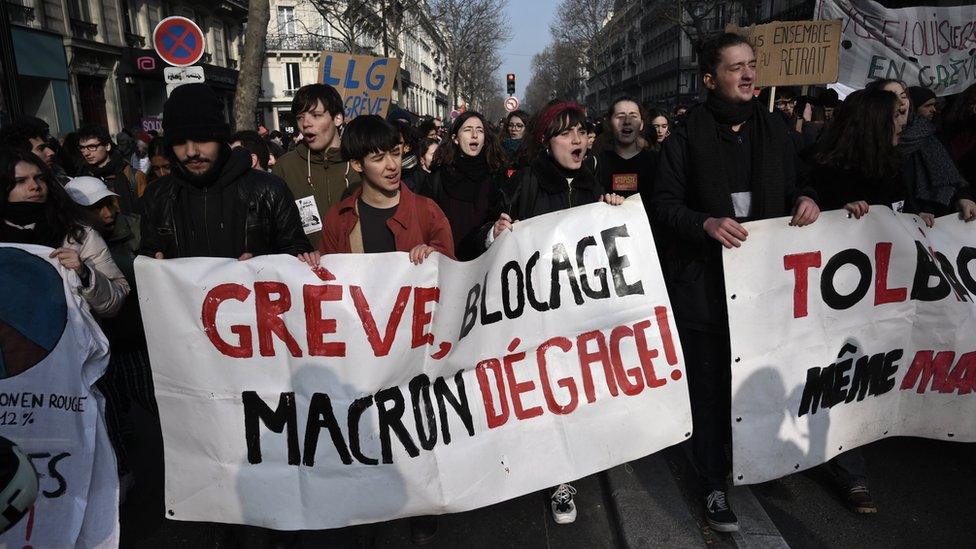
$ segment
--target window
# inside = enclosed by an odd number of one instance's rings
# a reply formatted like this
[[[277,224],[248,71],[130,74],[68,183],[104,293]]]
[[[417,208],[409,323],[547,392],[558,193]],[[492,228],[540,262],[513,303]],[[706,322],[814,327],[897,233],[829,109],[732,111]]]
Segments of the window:
[[[296,32],[295,27],[294,7],[278,6],[277,11],[278,33],[289,36],[294,36]]]
[[[130,0],[120,0],[119,4],[122,12],[123,31],[128,34],[138,34],[138,30],[137,13],[130,4]]]
[[[75,19],[87,22],[92,22],[91,10],[88,0],[68,0],[68,6],[69,16],[73,19]]]
[[[224,30],[224,26],[222,22],[218,20],[211,20],[211,26],[213,34],[214,52],[214,64],[221,66],[226,66],[226,46]]]
[[[148,6],[148,13],[149,31],[150,35],[155,28],[161,20],[160,13],[160,9],[159,4],[155,3],[152,5]]]
[[[293,91],[301,87],[300,70],[300,63],[285,63],[286,90]]]

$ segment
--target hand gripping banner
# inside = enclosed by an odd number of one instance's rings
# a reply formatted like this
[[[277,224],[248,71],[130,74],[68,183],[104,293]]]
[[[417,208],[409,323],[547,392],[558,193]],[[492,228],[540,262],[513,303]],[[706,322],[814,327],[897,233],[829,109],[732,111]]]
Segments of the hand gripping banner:
[[[136,267],[164,438],[166,515],[173,519],[247,524],[284,530],[332,528],[409,516],[467,511],[573,480],[657,451],[691,436],[690,408],[680,346],[644,209],[636,198],[617,208],[598,203],[517,223],[478,260],[460,264],[436,254],[417,267],[402,253],[327,256],[315,271],[289,256],[261,257],[242,262],[221,259],[139,260]]]
[[[745,224],[750,236],[741,248],[723,252],[732,349],[733,478],[739,484],[760,483],[820,464],[841,453],[888,436],[912,436],[967,442],[976,441],[976,236],[976,223],[965,223],[954,216],[941,217],[930,230],[915,216],[897,214],[883,206],[873,206],[862,219],[849,218],[844,211],[825,212],[815,224],[804,228],[788,227],[788,217]]]

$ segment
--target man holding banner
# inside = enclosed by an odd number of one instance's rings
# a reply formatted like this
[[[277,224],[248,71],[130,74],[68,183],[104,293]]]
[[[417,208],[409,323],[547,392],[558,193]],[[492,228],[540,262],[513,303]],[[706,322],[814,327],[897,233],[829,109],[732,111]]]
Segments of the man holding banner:
[[[781,117],[768,113],[754,97],[757,57],[746,38],[727,32],[703,46],[699,64],[708,93],[705,103],[689,111],[686,123],[665,143],[649,210],[662,256],[662,268],[675,311],[678,329],[687,360],[694,431],[692,447],[694,461],[702,481],[707,521],[718,532],[737,532],[739,524],[726,499],[726,478],[730,470],[724,447],[730,436],[730,348],[721,249],[741,247],[749,235],[740,222],[793,215],[790,225],[801,227],[817,221],[820,211],[810,191],[795,188],[795,153]]]

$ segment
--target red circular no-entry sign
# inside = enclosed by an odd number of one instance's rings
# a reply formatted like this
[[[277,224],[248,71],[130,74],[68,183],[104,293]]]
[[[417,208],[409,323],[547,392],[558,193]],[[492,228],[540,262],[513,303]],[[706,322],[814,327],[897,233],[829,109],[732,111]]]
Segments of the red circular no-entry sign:
[[[206,43],[201,29],[190,19],[178,16],[171,16],[160,21],[153,31],[153,47],[161,59],[172,66],[183,67],[195,64],[203,55]]]

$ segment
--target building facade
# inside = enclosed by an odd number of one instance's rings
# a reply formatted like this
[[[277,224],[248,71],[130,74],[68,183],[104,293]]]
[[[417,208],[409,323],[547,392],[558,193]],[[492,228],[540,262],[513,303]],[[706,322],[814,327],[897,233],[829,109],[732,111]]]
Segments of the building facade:
[[[268,30],[265,62],[262,74],[261,92],[258,103],[257,121],[269,128],[292,132],[296,127],[290,111],[291,102],[296,90],[303,85],[322,81],[319,72],[320,52],[325,51],[347,52],[350,48],[341,37],[342,33],[330,25],[310,0],[271,0],[271,18]],[[443,73],[444,46],[435,23],[424,13],[409,11],[405,16],[404,31],[397,37],[387,38],[386,55],[400,58],[400,69],[393,93],[392,102],[397,106],[419,116],[445,116],[447,112],[446,78]],[[383,37],[379,32],[362,32],[355,42],[355,53],[384,56]],[[380,12],[377,2],[377,17]]]
[[[207,41],[203,62],[208,81],[224,96],[232,98],[242,46],[242,31],[247,9],[244,0],[170,2],[163,0],[5,0],[10,18],[18,99],[22,113],[47,120],[54,135],[70,132],[83,123],[100,123],[113,134],[123,129],[148,129],[158,126],[166,93],[162,71],[164,64],[151,48],[152,32],[158,22],[172,14],[192,18],[201,27]]]
[[[588,78],[587,106],[602,113],[616,96],[629,95],[638,99],[645,105],[673,109],[677,103],[686,104],[697,101],[702,91],[701,79],[698,73],[698,58],[690,36],[678,23],[678,3],[668,0],[632,0],[618,3],[618,8],[605,26],[602,35],[606,38],[596,41],[604,47],[598,54],[604,69]],[[721,33],[729,22],[742,23],[742,12],[735,2],[716,2],[702,19],[701,25],[705,33]],[[766,0],[760,8],[760,18],[768,19],[772,2]],[[681,11],[682,21],[688,26],[691,16]]]

